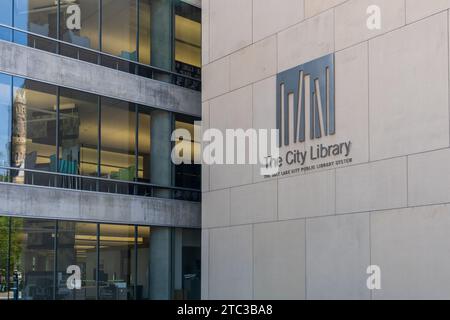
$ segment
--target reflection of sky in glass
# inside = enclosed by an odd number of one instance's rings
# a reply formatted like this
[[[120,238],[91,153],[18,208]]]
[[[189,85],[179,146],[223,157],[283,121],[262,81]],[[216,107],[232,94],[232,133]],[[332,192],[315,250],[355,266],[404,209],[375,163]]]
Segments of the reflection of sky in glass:
[[[2,24],[11,25],[12,21],[12,17],[11,19],[12,13],[12,3],[11,5],[12,0],[2,0],[0,14],[0,24]]]
[[[6,75],[0,74],[0,166],[9,166],[9,143],[11,135],[11,77]]]
[[[27,0],[14,0],[15,5],[14,6],[14,26],[17,27],[27,30],[28,28],[29,16],[28,11],[30,10],[29,1]]]

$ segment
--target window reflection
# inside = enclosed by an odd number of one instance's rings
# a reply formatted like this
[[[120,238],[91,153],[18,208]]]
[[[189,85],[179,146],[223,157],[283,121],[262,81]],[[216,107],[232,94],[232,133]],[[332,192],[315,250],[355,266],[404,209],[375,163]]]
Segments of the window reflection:
[[[10,167],[10,149],[11,127],[11,85],[12,77],[0,73],[0,166],[6,167]],[[0,169],[0,181],[4,181],[7,171]]]
[[[61,31],[60,39],[78,46],[94,49],[99,49],[99,0],[61,0],[60,9],[60,33]]]
[[[53,0],[14,0],[14,24],[17,28],[48,37],[56,38],[57,32],[57,3]]]
[[[149,65],[151,64],[151,0],[139,0],[139,62]]]
[[[137,61],[137,47],[136,43],[137,39],[137,19],[136,0],[102,0],[102,12],[103,16],[102,21],[102,50],[113,55],[121,57],[128,60]]]
[[[32,219],[12,218],[11,237],[10,272],[11,294],[10,299],[17,300],[49,300],[53,299],[54,275],[54,259],[55,221]]]
[[[60,155],[59,172],[69,174],[89,176],[97,176],[98,168],[97,162],[98,154],[98,98],[94,95],[69,89],[60,88],[60,122],[59,126],[60,130]]]
[[[136,125],[136,116],[134,104],[108,98],[102,98],[101,109],[101,175],[108,178],[126,181],[134,181],[136,177],[136,164],[135,147]]]
[[[100,250],[99,273],[99,291],[100,299],[105,300],[128,300],[134,298],[134,281],[135,277],[134,270],[135,253],[134,249],[135,243],[135,227],[130,226],[108,225],[100,225]],[[137,243],[143,243],[143,239],[137,239]]]
[[[97,255],[97,224],[76,222],[58,221],[58,259],[57,264],[58,268],[57,273],[57,299],[62,300],[92,300],[96,299],[97,291],[96,283]],[[75,290],[69,290],[67,287],[67,281],[70,274],[67,273],[67,268],[74,265],[79,267],[81,272],[81,289]]]
[[[4,24],[10,26],[12,25],[12,0],[2,0],[2,10],[0,10],[0,24]]]
[[[56,172],[57,161],[56,160],[56,108],[57,104],[56,93],[56,87],[42,83],[20,78],[13,78],[13,134],[11,150],[12,154],[12,166],[19,168],[35,170]],[[28,183],[48,185],[48,176],[29,175],[19,171],[13,181],[17,183]]]

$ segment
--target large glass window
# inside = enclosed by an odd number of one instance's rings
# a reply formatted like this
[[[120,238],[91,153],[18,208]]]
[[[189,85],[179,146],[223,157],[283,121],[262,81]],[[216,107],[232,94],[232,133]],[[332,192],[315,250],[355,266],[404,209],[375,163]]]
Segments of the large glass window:
[[[139,0],[139,62],[150,65],[151,63],[151,0]]]
[[[135,105],[130,103],[108,98],[101,98],[101,175],[108,178],[126,181],[134,181],[136,177],[136,159],[135,148],[136,126],[136,120]]]
[[[26,80],[21,78],[13,78],[13,134],[11,150],[12,154],[12,165],[15,167],[35,170],[56,172],[57,163],[56,158],[56,118],[57,97],[56,99],[57,87],[30,80]],[[39,184],[48,185],[47,177],[28,174],[25,177],[33,180],[32,184]],[[23,172],[19,172],[14,181],[17,183],[31,183],[31,181],[24,181],[24,177]]]
[[[136,296],[137,300],[147,300],[150,298],[149,279],[149,268],[150,258],[149,254],[150,246],[150,227],[138,227],[137,242],[137,284]]]
[[[199,162],[201,158],[201,141],[194,141],[195,133],[194,118],[188,116],[176,115],[175,129],[183,129],[190,133],[191,140],[187,141],[185,140],[177,141],[176,144],[179,145],[180,150],[187,151],[191,150],[191,163]],[[197,189],[201,189],[201,165],[193,164],[183,164],[175,166],[175,184],[177,187],[181,187]]]
[[[2,10],[0,10],[0,24],[9,25],[9,27],[12,23],[12,0],[3,0],[2,3]]]
[[[97,176],[98,168],[98,96],[70,89],[60,88],[60,122],[59,126],[60,130],[60,154],[59,172],[70,174],[89,176]]]
[[[49,37],[56,38],[57,32],[57,2],[54,0],[14,0],[14,23],[15,27],[41,35]]]
[[[133,61],[137,61],[137,15],[136,0],[102,0],[102,51]]]
[[[135,261],[135,227],[130,226],[110,225],[100,225],[100,250],[99,273],[99,297],[103,300],[127,300],[134,299]]]
[[[9,299],[18,300],[53,300],[54,276],[55,221],[33,219],[13,218],[11,232],[11,265],[10,270],[12,298]]]
[[[60,39],[78,46],[99,50],[99,0],[61,0],[60,9]]]
[[[96,276],[97,264],[97,224],[76,222],[58,221],[57,260],[57,299],[62,300],[95,300],[97,296]],[[72,290],[68,288],[67,283],[69,277],[75,272],[74,269],[68,269],[72,266],[79,268],[81,279],[81,289]]]
[[[10,167],[10,151],[11,129],[11,114],[12,110],[11,105],[11,89],[12,77],[0,73],[0,166],[5,167]],[[6,171],[0,168],[0,181],[3,181]]]
[[[151,163],[150,153],[151,147],[151,117],[152,109],[147,107],[139,106],[139,120],[138,124],[139,129],[138,134],[138,175],[139,181],[144,182],[151,182],[150,162]]]
[[[199,232],[193,229],[174,229],[173,257],[174,271],[173,275],[174,291],[174,299],[193,300],[191,299],[198,300],[201,296],[201,236]]]
[[[201,9],[181,1],[176,1],[175,10],[175,60],[180,63],[185,64],[199,68],[201,67]]]

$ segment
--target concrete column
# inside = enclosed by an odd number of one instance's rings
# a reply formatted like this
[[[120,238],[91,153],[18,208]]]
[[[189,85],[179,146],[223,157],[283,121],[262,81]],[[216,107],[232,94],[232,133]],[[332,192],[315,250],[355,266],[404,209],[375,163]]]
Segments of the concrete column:
[[[171,144],[172,124],[172,115],[165,111],[161,111],[157,110],[157,111],[152,112],[151,121],[151,153],[150,165],[151,183],[161,185],[168,186],[172,186],[172,173],[173,167],[171,157],[171,150],[172,142]],[[154,196],[161,197],[169,197],[171,190],[154,190]]]
[[[173,10],[172,1],[164,0],[151,0],[151,7],[151,62],[153,66],[168,70],[172,70],[173,52],[172,30],[173,18]],[[160,80],[165,80],[171,76],[163,75],[159,75],[155,74],[155,79]]]
[[[150,300],[167,300],[171,299],[171,232],[170,228],[162,228],[157,227],[151,228],[150,239],[150,271],[149,275],[150,281]]]

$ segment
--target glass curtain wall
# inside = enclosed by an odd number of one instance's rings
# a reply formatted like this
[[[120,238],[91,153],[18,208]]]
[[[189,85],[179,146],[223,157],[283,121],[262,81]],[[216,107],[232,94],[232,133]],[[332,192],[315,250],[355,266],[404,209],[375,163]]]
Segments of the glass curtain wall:
[[[170,139],[173,129],[186,128],[194,138],[194,122],[195,118],[176,114],[162,110],[66,88],[59,87],[35,81],[7,75],[0,73],[0,181],[5,181],[46,186],[56,186],[54,177],[44,172],[50,172],[87,177],[99,177],[121,181],[117,193],[153,196],[151,186],[144,186],[128,189],[128,182],[138,182],[150,184],[200,189],[200,165],[182,165],[175,168],[171,160],[172,144]],[[200,157],[200,143],[194,140],[177,142],[186,144],[191,151],[193,159]],[[87,190],[96,190],[95,179],[82,179]],[[76,187],[74,182],[69,183],[58,178],[58,186],[66,188]],[[2,166],[28,170],[27,172],[1,169]],[[102,191],[112,192],[108,183],[103,183]],[[181,199],[184,194],[176,194]]]
[[[201,9],[179,0],[58,0],[12,0],[3,0],[0,15],[0,23],[7,25],[14,24],[16,28],[39,35],[64,41],[79,47],[102,51],[106,53],[132,61],[138,61],[144,64],[166,69],[171,69],[195,77],[200,77],[201,57]],[[53,52],[57,51],[57,45],[45,39],[17,31],[13,33],[15,42]],[[96,63],[96,56],[85,50],[76,50],[64,44],[59,49],[62,54]],[[11,40],[11,30],[0,28],[0,38]],[[111,62],[105,61],[108,66]]]
[[[40,219],[0,217],[0,300],[105,300],[200,299],[200,231],[193,229],[180,229],[160,227],[117,225],[69,221],[56,221]]]

